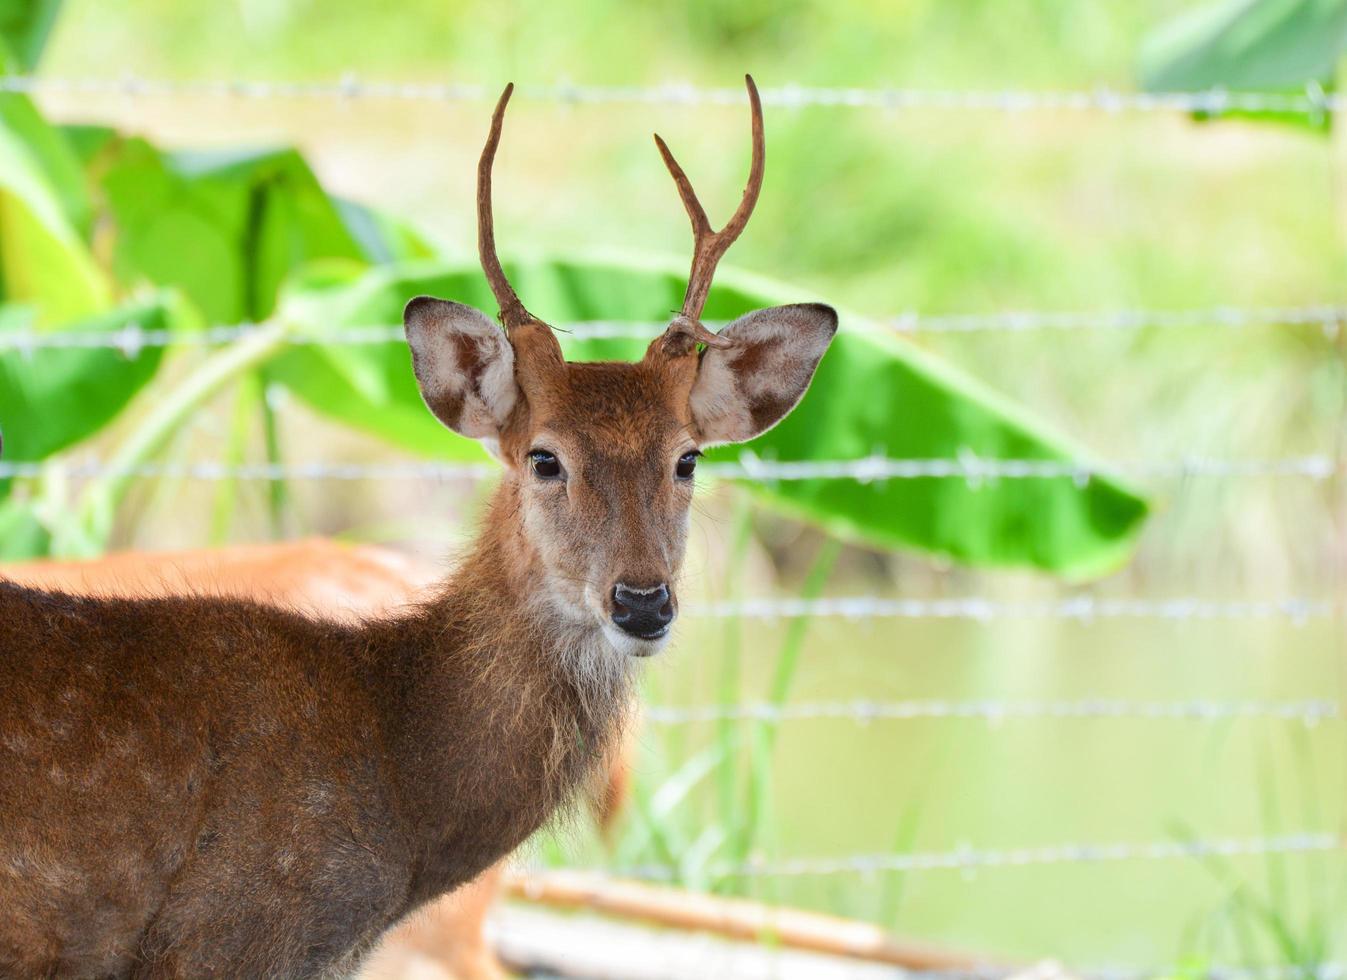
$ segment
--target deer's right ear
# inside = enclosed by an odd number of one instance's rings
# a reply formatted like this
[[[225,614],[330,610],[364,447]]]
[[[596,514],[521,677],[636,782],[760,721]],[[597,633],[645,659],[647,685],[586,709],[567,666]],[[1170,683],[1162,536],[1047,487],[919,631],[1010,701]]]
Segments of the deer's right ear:
[[[424,401],[436,417],[458,434],[490,442],[498,438],[520,396],[514,373],[514,352],[503,330],[481,312],[463,304],[422,296],[410,300],[404,311],[405,330],[412,353],[413,368]]]

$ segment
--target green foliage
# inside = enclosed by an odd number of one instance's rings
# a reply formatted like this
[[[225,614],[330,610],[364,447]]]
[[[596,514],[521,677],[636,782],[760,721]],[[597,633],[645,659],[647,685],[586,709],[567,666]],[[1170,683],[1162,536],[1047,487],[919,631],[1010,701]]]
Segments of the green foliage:
[[[164,349],[151,347],[128,356],[115,348],[64,349],[48,348],[0,353],[0,420],[4,426],[4,457],[9,460],[39,461],[90,436],[116,417],[135,394],[156,374]],[[82,332],[112,334],[134,327],[146,330],[182,329],[187,313],[167,295],[134,303],[88,319],[71,322],[64,327]],[[31,327],[15,308],[0,309],[0,335]]]
[[[977,564],[1030,565],[1069,575],[1095,574],[1122,560],[1147,510],[1143,499],[1115,479],[1096,478],[1083,485],[1064,479],[992,481],[981,485],[948,478],[880,481],[814,480],[749,485],[758,498],[857,542],[886,547],[916,547]],[[710,459],[852,459],[879,453],[908,458],[1001,457],[1080,461],[1086,454],[962,374],[860,317],[844,316],[843,325],[806,398],[787,420],[749,445],[713,450]],[[291,348],[273,363],[273,376],[321,412],[422,455],[456,459],[479,457],[476,446],[443,430],[425,410],[412,378],[404,343],[340,347],[317,344]],[[324,329],[397,323],[407,298],[426,292],[492,310],[494,302],[476,267],[392,266],[358,276],[334,266],[313,274],[287,293],[283,314],[317,340]],[[507,272],[532,309],[558,323],[589,320],[656,321],[678,306],[686,275],[680,268],[561,260],[511,264]],[[752,309],[799,299],[787,287],[725,273],[710,296],[705,318],[724,321]],[[579,359],[633,359],[643,354],[644,342],[630,339],[573,339],[560,335],[568,357]]]
[[[277,313],[311,342],[270,352],[250,366],[331,418],[419,455],[455,459],[480,459],[478,446],[445,432],[424,408],[412,379],[405,344],[323,344],[324,329],[397,324],[408,296],[432,292],[492,310],[494,304],[476,267],[410,262],[432,254],[426,242],[399,222],[327,194],[296,150],[173,153],[102,127],[51,128],[23,96],[0,96],[0,267],[9,328],[115,330],[127,325],[176,328],[186,321],[158,300],[111,310],[115,300],[169,287],[196,317],[212,324],[263,320]],[[1081,487],[1068,480],[1007,481],[978,486],[955,480],[794,481],[751,488],[760,500],[872,546],[922,548],[971,563],[1029,565],[1071,575],[1093,574],[1115,565],[1127,551],[1146,508],[1140,498],[1114,480],[1096,479]],[[712,458],[842,459],[881,454],[948,459],[960,453],[1050,459],[1080,458],[1080,453],[973,382],[860,318],[849,316],[804,405],[784,423],[749,446],[718,449]],[[0,422],[10,434],[9,459],[42,459],[102,430],[155,374],[161,359],[157,349],[128,360],[109,350],[49,350],[30,362],[5,359],[7,390],[0,399]],[[630,261],[540,261],[514,265],[511,272],[522,295],[556,322],[603,320],[659,321],[680,304],[684,266],[648,266]],[[728,320],[750,309],[800,298],[779,285],[723,275],[705,313],[709,320]],[[639,341],[565,339],[568,356],[579,359],[633,358],[643,353]],[[99,518],[80,525],[104,535],[115,494],[100,491]],[[268,411],[255,393],[253,411]]]
[[[1218,0],[1190,10],[1161,26],[1148,38],[1141,51],[1139,73],[1143,87],[1151,91],[1178,91],[1214,88],[1303,92],[1308,84],[1332,91],[1347,35],[1347,3],[1342,0]],[[1285,115],[1285,120],[1327,126],[1329,117],[1318,119]]]
[[[62,4],[62,0],[0,0],[0,38],[17,55],[17,64],[24,70],[31,70],[37,65]]]
[[[272,313],[281,282],[301,264],[317,259],[344,258],[359,262],[386,261],[425,250],[414,236],[358,207],[341,205],[324,191],[304,160],[293,150],[167,154],[139,138],[123,138],[103,130],[82,130],[75,135],[91,175],[96,178],[111,232],[109,247],[112,271],[124,289],[143,283],[174,286],[182,290],[211,321],[225,323],[263,319]]]
[[[60,131],[48,125],[25,96],[0,93],[0,298],[4,303],[25,305],[34,309],[39,323],[49,324],[87,316],[105,307],[110,298],[110,287],[83,240],[90,225],[90,203],[78,159]]]

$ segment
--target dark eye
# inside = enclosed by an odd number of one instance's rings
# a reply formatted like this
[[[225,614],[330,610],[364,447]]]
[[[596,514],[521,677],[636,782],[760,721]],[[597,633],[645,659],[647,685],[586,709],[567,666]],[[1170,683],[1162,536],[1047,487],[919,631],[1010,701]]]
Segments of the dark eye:
[[[677,479],[687,480],[692,478],[695,471],[697,460],[701,453],[697,451],[691,451],[682,455],[676,463],[675,471],[675,475]]]
[[[531,467],[535,475],[541,479],[548,480],[560,479],[562,474],[561,465],[557,458],[553,453],[541,449],[530,451],[529,456]]]

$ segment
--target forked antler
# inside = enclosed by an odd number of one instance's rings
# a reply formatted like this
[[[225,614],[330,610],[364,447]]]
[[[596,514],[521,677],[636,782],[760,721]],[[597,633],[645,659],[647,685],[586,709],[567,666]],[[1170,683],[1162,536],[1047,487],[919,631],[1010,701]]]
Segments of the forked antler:
[[[684,329],[690,328],[698,342],[713,343],[706,338],[716,338],[698,322],[704,308],[718,262],[744,229],[755,207],[763,181],[765,161],[765,146],[761,100],[751,75],[745,75],[752,117],[752,161],[747,185],[740,203],[732,217],[719,232],[714,231],[689,179],[659,134],[654,137],[665,163],[675,182],[692,225],[694,236],[694,253],[680,318],[689,322]]]
[[[752,158],[748,182],[738,208],[720,231],[714,230],[688,178],[659,134],[653,137],[676,184],[693,227],[694,253],[680,316],[670,325],[669,334],[717,347],[729,346],[729,341],[710,332],[699,323],[719,260],[743,231],[755,207],[762,186],[765,164],[765,145],[761,100],[751,75],[744,76],[751,108]],[[491,128],[479,162],[477,196],[479,256],[485,276],[500,307],[500,318],[507,332],[524,324],[541,322],[526,310],[502,269],[495,247],[492,204],[492,167],[501,136],[504,114],[514,88],[512,83],[505,88],[493,112]]]
[[[537,320],[525,308],[505,275],[497,255],[494,238],[492,199],[492,169],[501,134],[504,114],[513,91],[513,82],[506,86],[493,112],[490,132],[479,161],[478,170],[477,200],[479,256],[484,273],[500,308],[499,315],[508,335],[513,328]]]

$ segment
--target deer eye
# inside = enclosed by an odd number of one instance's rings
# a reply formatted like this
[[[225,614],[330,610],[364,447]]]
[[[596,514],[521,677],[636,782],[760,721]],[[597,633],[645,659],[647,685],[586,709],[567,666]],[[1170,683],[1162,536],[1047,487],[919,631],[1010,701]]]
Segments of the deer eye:
[[[682,480],[688,480],[692,478],[695,471],[697,460],[701,453],[695,450],[683,454],[678,460],[675,467],[675,477]]]
[[[562,471],[560,462],[554,454],[545,450],[537,449],[529,452],[529,458],[532,471],[538,478],[546,480],[555,480],[562,478]]]

